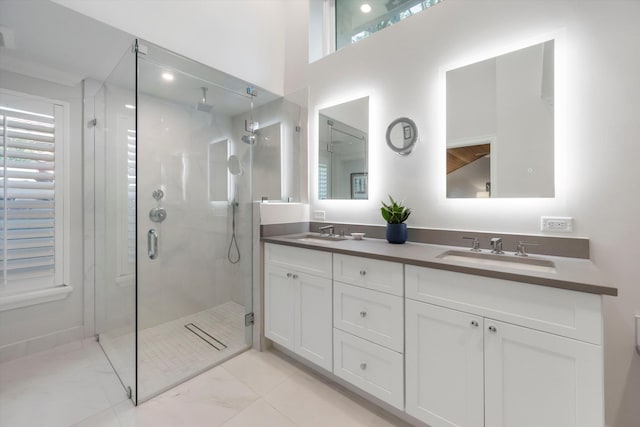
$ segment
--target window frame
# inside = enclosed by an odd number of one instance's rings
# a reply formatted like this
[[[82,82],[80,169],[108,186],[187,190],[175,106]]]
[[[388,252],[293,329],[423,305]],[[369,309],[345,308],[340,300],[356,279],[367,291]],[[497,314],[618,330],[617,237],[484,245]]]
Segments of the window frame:
[[[70,174],[67,170],[70,164],[70,151],[69,147],[71,142],[70,123],[71,106],[69,102],[51,98],[8,89],[0,87],[0,95],[18,98],[22,101],[31,102],[47,103],[52,105],[55,119],[54,148],[55,203],[54,218],[54,277],[53,284],[45,285],[17,285],[11,286],[0,279],[0,311],[66,298],[73,289],[69,284],[70,270],[70,240],[71,228],[70,215],[71,183]]]

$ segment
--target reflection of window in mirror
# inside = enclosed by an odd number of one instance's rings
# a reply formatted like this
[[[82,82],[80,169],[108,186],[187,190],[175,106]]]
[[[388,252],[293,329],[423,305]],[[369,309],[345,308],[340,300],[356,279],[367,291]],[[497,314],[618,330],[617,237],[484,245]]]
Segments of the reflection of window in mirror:
[[[318,199],[368,199],[368,97],[359,99],[320,110],[319,119],[318,176]]]
[[[554,41],[542,43],[446,72],[447,154],[447,197],[460,198],[495,197],[554,197]],[[483,156],[483,144],[490,144],[489,154]],[[453,167],[454,162],[466,160],[466,166]],[[477,155],[476,161],[468,159]]]

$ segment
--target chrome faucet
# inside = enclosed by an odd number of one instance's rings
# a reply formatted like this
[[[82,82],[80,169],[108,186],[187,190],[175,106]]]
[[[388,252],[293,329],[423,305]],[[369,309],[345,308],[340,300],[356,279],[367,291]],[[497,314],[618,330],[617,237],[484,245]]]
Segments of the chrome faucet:
[[[334,225],[327,225],[325,226],[319,227],[318,229],[321,234],[325,234],[325,232],[328,232],[329,235],[334,235],[335,227]]]
[[[490,244],[492,249],[491,253],[498,254],[504,254],[504,252],[502,249],[502,238],[496,237],[490,239]]]
[[[527,257],[528,255],[526,252],[526,246],[534,245],[538,245],[540,244],[536,242],[518,241],[517,244],[517,248],[515,254],[516,256]]]
[[[472,240],[472,247],[470,250],[474,252],[481,252],[480,245],[480,243],[478,237],[469,237],[465,236],[461,238],[468,240]]]

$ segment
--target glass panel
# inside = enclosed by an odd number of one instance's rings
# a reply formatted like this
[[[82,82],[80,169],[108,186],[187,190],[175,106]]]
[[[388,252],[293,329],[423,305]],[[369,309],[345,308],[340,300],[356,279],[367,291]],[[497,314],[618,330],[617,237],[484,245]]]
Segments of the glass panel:
[[[136,350],[135,323],[136,319],[135,220],[135,179],[136,161],[135,157],[136,139],[135,104],[135,55],[128,51],[100,89],[95,98],[96,119],[94,144],[95,152],[95,261],[96,265],[95,282],[96,331],[101,345],[125,387],[131,387],[133,401],[136,402]]]
[[[245,328],[245,313],[252,311],[252,253],[253,229],[251,176],[253,151],[269,137],[279,144],[279,136],[253,125],[252,105],[275,100],[275,96],[260,90],[255,98],[247,94],[247,83],[144,42],[148,51],[138,56],[138,173],[137,177],[138,235],[138,401],[144,401],[251,346],[251,327]]]
[[[357,42],[369,36],[374,33],[435,5],[444,0],[365,0],[361,1],[345,0],[335,0],[336,24],[336,50]]]

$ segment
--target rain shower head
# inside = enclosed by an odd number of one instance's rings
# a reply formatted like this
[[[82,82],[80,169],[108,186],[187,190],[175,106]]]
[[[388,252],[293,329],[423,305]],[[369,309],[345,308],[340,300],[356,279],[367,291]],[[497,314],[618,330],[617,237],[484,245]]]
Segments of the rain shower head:
[[[207,113],[211,113],[213,109],[213,105],[207,104],[207,101],[206,96],[208,88],[204,87],[201,87],[202,93],[202,101],[200,102],[196,105],[196,109],[199,111]]]

